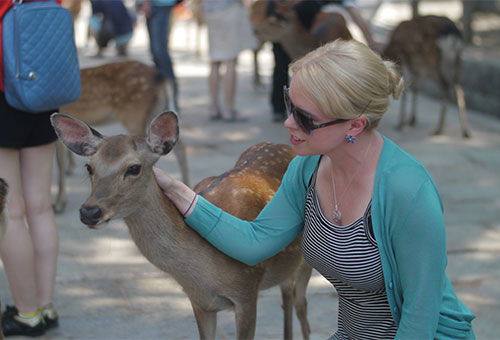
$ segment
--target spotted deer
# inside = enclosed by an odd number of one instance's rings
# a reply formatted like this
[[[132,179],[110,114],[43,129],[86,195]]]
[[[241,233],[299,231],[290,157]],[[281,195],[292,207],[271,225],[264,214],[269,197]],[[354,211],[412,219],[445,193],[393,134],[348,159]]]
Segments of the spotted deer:
[[[442,104],[438,123],[433,133],[437,135],[442,134],[445,122],[445,117],[452,87],[455,93],[459,114],[460,123],[463,137],[467,139],[470,135],[463,89],[460,83],[460,77],[462,62],[461,56],[464,46],[462,35],[458,28],[450,19],[440,16],[429,15],[427,16],[418,16],[408,21],[404,21],[397,25],[390,36],[389,40],[382,53],[382,57],[390,59],[400,64],[406,79],[409,83],[412,91],[411,114],[408,124],[412,126],[416,125],[417,103],[417,98],[419,90],[419,81],[422,74],[426,74],[437,83],[441,91]],[[406,97],[403,91],[397,128],[401,129],[406,123]]]
[[[255,266],[248,266],[222,253],[186,225],[180,213],[157,185],[153,172],[153,166],[160,157],[170,152],[178,139],[179,131],[176,113],[169,111],[158,115],[150,124],[145,137],[133,137],[125,135],[105,137],[82,121],[63,114],[53,114],[52,122],[59,137],[66,147],[78,155],[89,157],[86,167],[90,175],[91,193],[80,209],[80,218],[84,224],[94,226],[113,219],[122,218],[128,227],[132,238],[143,255],[155,266],[171,275],[183,288],[191,303],[201,339],[214,339],[216,331],[216,315],[219,310],[235,309],[237,339],[252,339],[255,333],[256,321],[256,304],[259,291],[279,284],[282,293],[284,314],[284,338],[292,339],[292,313],[294,305],[300,322],[304,339],[308,339],[310,332],[307,316],[306,288],[311,274],[311,267],[306,264],[301,251],[299,238],[273,257]],[[278,144],[262,143],[254,146],[243,152],[233,168],[218,176],[210,177],[200,182],[194,189],[207,199],[231,214],[246,220],[253,220],[274,194],[277,189],[293,155],[290,147]]]
[[[129,134],[141,136],[145,134],[147,125],[154,115],[169,107],[168,80],[162,81],[156,81],[154,67],[135,61],[121,61],[105,64],[100,66],[82,69],[80,74],[81,82],[81,94],[78,100],[66,106],[60,108],[60,112],[69,114],[94,126],[109,122],[116,121],[120,122]],[[72,171],[73,163],[71,155],[60,143],[57,148],[58,180],[59,187],[54,206],[55,212],[61,212],[65,209],[66,199],[65,173]],[[180,139],[174,150],[181,172],[183,182],[189,185],[188,168],[185,147]]]
[[[250,6],[250,20],[255,34],[258,39],[262,41],[266,41],[279,42],[292,60],[302,56],[323,44],[338,39],[351,40],[352,36],[349,30],[345,19],[342,14],[334,12],[329,13],[321,12],[317,14],[313,21],[312,26],[309,30],[301,23],[297,15],[293,9],[286,1],[264,0],[257,0]]]

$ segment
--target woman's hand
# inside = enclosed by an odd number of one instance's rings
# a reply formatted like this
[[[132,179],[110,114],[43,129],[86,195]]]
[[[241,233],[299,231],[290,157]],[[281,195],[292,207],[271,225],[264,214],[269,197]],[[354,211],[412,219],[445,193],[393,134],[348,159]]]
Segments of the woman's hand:
[[[154,166],[153,171],[157,182],[160,187],[165,195],[172,201],[184,218],[187,218],[194,209],[196,205],[197,201],[197,194],[185,184],[181,182],[176,180],[160,169],[155,167]]]
[[[165,172],[158,168],[154,167],[153,166],[153,171],[156,178],[156,180],[161,189],[165,192],[169,191],[169,190],[173,185],[175,181],[174,179]]]

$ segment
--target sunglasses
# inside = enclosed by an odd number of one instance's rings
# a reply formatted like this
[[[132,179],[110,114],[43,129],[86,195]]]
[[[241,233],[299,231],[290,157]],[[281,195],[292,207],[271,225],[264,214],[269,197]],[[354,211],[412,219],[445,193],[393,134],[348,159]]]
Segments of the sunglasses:
[[[350,119],[339,119],[320,124],[316,124],[313,122],[314,118],[310,113],[294,105],[291,100],[289,94],[289,88],[285,85],[283,89],[284,97],[284,101],[288,116],[293,115],[294,120],[302,131],[308,135],[312,135],[313,130],[337,124],[345,122]]]

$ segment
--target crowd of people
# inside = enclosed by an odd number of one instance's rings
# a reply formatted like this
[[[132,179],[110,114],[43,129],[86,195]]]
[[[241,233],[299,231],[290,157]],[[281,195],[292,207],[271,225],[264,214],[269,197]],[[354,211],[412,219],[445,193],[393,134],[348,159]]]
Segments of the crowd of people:
[[[375,44],[368,25],[363,19],[352,0],[325,0],[303,1],[293,0],[290,4],[305,28],[310,27],[312,19],[323,7],[333,2],[345,7],[363,33],[366,44],[353,41],[333,41],[293,61],[278,42],[273,42],[274,66],[270,96],[270,119],[284,124],[297,157],[291,163],[275,196],[254,221],[243,221],[220,210],[180,182],[156,169],[157,182],[184,215],[187,224],[227,255],[249,265],[254,265],[276,254],[300,234],[304,235],[302,246],[305,259],[333,284],[339,295],[338,328],[330,339],[364,338],[474,339],[471,322],[474,316],[456,296],[445,272],[446,254],[444,219],[440,195],[430,175],[418,161],[375,129],[388,107],[390,96],[397,98],[405,85],[394,63],[382,59],[373,49]],[[58,109],[34,114],[15,109],[6,101],[3,91],[3,76],[0,72],[0,175],[9,185],[7,230],[0,243],[0,252],[14,305],[5,307],[1,323],[5,335],[39,336],[58,325],[59,316],[53,303],[58,251],[58,232],[52,207],[50,190],[56,135],[48,117]],[[258,42],[252,32],[245,4],[238,0],[203,1],[202,11],[208,34],[210,73],[208,77],[209,98],[208,119],[232,122],[244,120],[239,114],[237,100],[237,60],[242,51],[257,48]],[[170,94],[177,112],[183,109],[178,97],[180,90],[168,44],[172,13],[179,0],[137,0],[136,12],[145,17],[151,57],[156,67],[158,81],[168,80]],[[100,49],[113,40],[119,55],[127,56],[127,45],[133,34],[135,19],[121,0],[94,0],[92,24]],[[0,3],[0,19],[10,7],[11,1]]]

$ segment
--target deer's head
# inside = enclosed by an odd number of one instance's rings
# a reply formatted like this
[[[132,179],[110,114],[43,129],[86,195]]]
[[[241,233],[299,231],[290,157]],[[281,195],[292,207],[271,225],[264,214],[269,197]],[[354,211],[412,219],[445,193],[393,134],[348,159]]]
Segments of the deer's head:
[[[261,41],[281,42],[286,36],[288,34],[292,33],[297,22],[296,14],[291,7],[280,1],[270,0],[258,0],[253,3],[250,9],[250,19],[255,36]]]
[[[148,190],[153,190],[152,186],[156,185],[153,176],[152,167],[162,155],[169,153],[177,142],[179,134],[177,115],[172,110],[160,114],[151,121],[145,137],[133,137],[125,135],[118,135],[111,137],[105,137],[82,121],[65,114],[53,114],[51,118],[52,123],[59,138],[70,151],[89,158],[85,166],[88,172],[91,182],[91,194],[80,209],[80,218],[83,223],[89,226],[94,226],[100,223],[108,221],[114,218],[125,218],[141,206],[141,201],[147,194]]]

